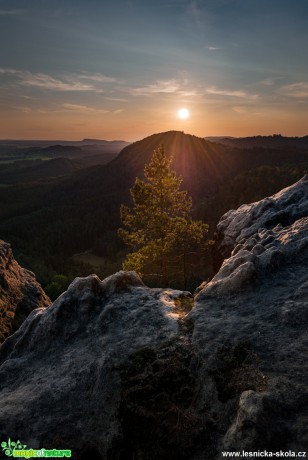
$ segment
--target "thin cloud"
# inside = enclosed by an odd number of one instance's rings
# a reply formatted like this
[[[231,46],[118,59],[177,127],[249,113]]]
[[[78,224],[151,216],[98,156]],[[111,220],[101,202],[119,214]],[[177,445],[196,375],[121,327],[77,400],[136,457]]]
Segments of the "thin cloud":
[[[0,68],[0,75],[9,75],[17,77],[22,85],[37,87],[53,90],[60,91],[90,91],[95,89],[92,85],[82,83],[78,81],[70,81],[62,80],[58,79],[46,74],[42,73],[32,73],[28,71],[23,71],[14,69],[6,68]]]
[[[28,73],[22,74],[22,84],[24,85],[38,87],[52,90],[61,91],[90,91],[94,90],[93,85],[85,84],[77,81],[73,82],[69,82],[57,79],[50,76],[46,74],[40,73],[34,74]]]
[[[276,82],[276,81],[281,79],[283,77],[274,77],[270,78],[267,78],[261,81],[260,83],[266,86],[273,86]]]
[[[301,82],[297,83],[286,85],[280,88],[279,92],[284,95],[287,96],[294,98],[308,98],[308,82]]]
[[[208,46],[207,49],[211,51],[221,50],[222,48],[212,46]]]
[[[213,86],[214,87],[207,88],[205,91],[206,94],[230,97],[241,98],[245,99],[254,100],[258,99],[259,96],[256,94],[250,94],[243,90],[236,90],[220,89]]]
[[[14,109],[20,112],[27,113],[33,112],[31,111],[33,110],[29,107],[21,106],[12,106],[12,109]]]
[[[188,9],[189,14],[194,22],[199,31],[203,31],[204,24],[202,18],[203,20],[201,12],[198,6],[196,0],[195,2],[194,0],[190,2]]]
[[[102,113],[106,113],[110,112],[108,110],[95,108],[83,105],[73,104],[66,103],[61,106],[65,109],[65,111],[75,112],[91,114]]]
[[[85,72],[77,77],[77,78],[82,79],[84,79],[96,82],[103,83],[113,83],[118,81],[117,79],[113,77],[109,77],[105,75],[99,73],[89,74]]]
[[[76,91],[78,92],[83,91],[102,92],[102,84],[116,82],[116,79],[99,74],[92,74],[84,75],[86,74],[76,75],[77,74],[70,75],[60,78],[43,73],[33,73],[29,71],[19,70],[8,68],[0,68],[0,75],[9,75],[18,79],[21,85],[46,89],[56,91]],[[86,79],[91,81],[89,82],[83,81]]]
[[[170,79],[172,80],[160,80],[152,84],[147,85],[143,87],[137,88],[132,90],[132,93],[136,95],[151,95],[159,93],[176,93],[178,92],[180,88],[179,83],[174,79]]]
[[[104,96],[104,99],[117,102],[128,102],[128,99],[122,98],[110,97]]]
[[[270,78],[269,78],[262,80],[261,83],[266,86],[270,86],[274,85],[274,80]]]
[[[202,97],[211,95],[250,100],[256,100],[260,96],[256,94],[251,94],[243,90],[237,90],[221,89],[214,86],[203,88],[198,85],[193,88],[187,79],[178,79],[174,78],[167,80],[159,80],[151,84],[138,88],[133,89],[130,91],[132,95],[139,96],[154,96],[158,94],[173,95],[184,97],[196,97],[194,96]]]
[[[143,87],[137,88],[131,90],[131,94],[138,96],[152,96],[158,94],[176,94],[184,97],[193,96],[197,95],[196,91],[188,88],[187,80],[181,81],[174,79],[168,80],[159,80],[152,84],[147,85]]]
[[[0,68],[0,74],[4,74],[17,75],[20,73],[22,72],[14,69],[8,68]]]

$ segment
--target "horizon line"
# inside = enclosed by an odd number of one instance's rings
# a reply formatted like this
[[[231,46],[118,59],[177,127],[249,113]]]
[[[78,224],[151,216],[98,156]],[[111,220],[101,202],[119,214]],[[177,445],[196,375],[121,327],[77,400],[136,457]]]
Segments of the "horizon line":
[[[287,138],[303,138],[308,136],[308,134],[302,135],[294,135],[292,136],[279,133],[267,134],[256,134],[244,136],[224,135],[214,135],[198,136],[179,130],[170,130],[162,132],[153,133],[141,138],[137,138],[133,140],[129,141],[124,139],[103,139],[97,138],[85,137],[81,139],[62,139],[56,138],[52,139],[44,138],[45,139],[37,138],[0,138],[0,142],[64,142],[83,142],[87,141],[110,142],[122,142],[133,143],[146,138],[152,136],[156,134],[163,134],[171,131],[180,132],[184,134],[192,135],[198,137],[202,139],[213,138],[226,138],[241,139],[257,137],[272,137],[279,136]]]

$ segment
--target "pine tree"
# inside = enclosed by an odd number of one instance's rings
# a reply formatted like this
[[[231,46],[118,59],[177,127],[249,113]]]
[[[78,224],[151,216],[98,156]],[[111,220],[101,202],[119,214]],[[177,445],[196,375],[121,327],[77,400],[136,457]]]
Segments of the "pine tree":
[[[132,247],[133,251],[127,257],[123,265],[124,270],[135,270],[141,275],[154,275],[161,277],[161,283],[165,286],[170,282],[170,278],[181,277],[186,288],[189,272],[189,259],[195,245],[204,241],[209,226],[200,221],[193,221],[190,215],[192,201],[186,191],[180,190],[182,177],[177,175],[171,168],[172,158],[165,155],[163,144],[154,152],[150,162],[144,168],[145,182],[138,177],[130,191],[133,202],[133,208],[122,205],[120,210],[122,222],[127,229],[119,229],[118,233],[125,243]]]

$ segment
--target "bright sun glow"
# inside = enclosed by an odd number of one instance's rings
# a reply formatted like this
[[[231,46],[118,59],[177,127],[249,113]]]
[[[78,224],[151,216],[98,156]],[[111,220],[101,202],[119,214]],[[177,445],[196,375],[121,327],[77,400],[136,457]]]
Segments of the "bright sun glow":
[[[185,108],[182,108],[178,110],[177,114],[179,118],[184,120],[185,119],[189,118],[190,114],[189,110]]]

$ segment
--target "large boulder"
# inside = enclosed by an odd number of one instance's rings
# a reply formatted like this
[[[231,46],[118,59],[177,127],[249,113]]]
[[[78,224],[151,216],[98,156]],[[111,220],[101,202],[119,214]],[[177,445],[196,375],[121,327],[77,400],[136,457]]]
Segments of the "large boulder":
[[[307,216],[308,210],[308,174],[302,178],[302,179],[272,196],[257,202],[242,205],[236,210],[231,210],[224,214],[217,225],[217,237],[219,250],[224,259],[230,256],[232,251],[236,246],[246,242],[252,235],[257,234],[259,228],[267,229],[271,229],[279,224],[285,227],[295,222],[301,218]]]
[[[95,275],[84,278],[77,278],[51,307],[34,310],[16,333],[5,341],[0,350],[0,389],[1,393],[0,414],[0,439],[18,439],[30,448],[71,449],[74,458],[131,458],[135,455],[143,456],[151,447],[156,452],[161,450],[163,459],[167,456],[166,452],[172,452],[171,458],[181,458],[180,447],[186,448],[184,444],[190,445],[183,427],[174,433],[174,420],[181,425],[194,398],[195,386],[189,370],[190,352],[178,320],[184,315],[191,296],[188,292],[157,289],[148,289],[134,272],[119,272],[102,281]],[[193,419],[196,435],[199,435],[199,420]],[[182,432],[182,442],[177,441],[178,432]],[[194,438],[189,432],[189,440]]]
[[[195,307],[189,316],[194,322],[193,343],[196,351],[204,362],[203,369],[203,404],[217,405],[217,411],[225,414],[225,429],[221,431],[220,450],[256,450],[260,449],[292,451],[308,450],[308,364],[307,360],[308,288],[308,176],[274,196],[229,212],[223,216],[218,226],[221,237],[221,248],[224,253],[231,253],[211,281],[201,285],[195,298]]]
[[[19,266],[13,256],[10,244],[0,240],[0,343],[21,325],[21,324],[33,309],[47,307],[51,302],[47,295],[46,295],[37,281],[33,273]]]

